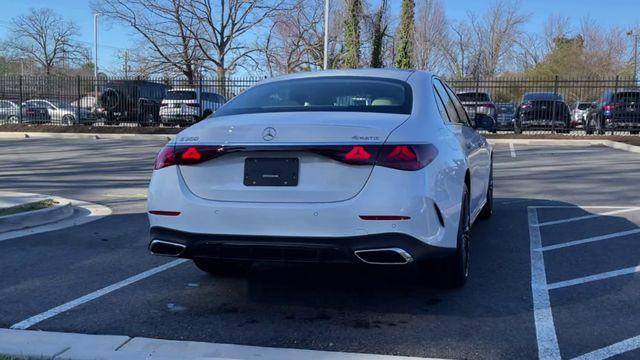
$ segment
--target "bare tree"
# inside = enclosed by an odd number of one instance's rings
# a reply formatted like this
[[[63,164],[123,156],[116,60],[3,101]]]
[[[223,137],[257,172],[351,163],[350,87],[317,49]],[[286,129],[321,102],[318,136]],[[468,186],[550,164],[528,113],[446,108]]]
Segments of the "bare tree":
[[[509,62],[513,60],[511,56],[517,43],[517,39],[523,35],[522,26],[526,23],[528,16],[521,13],[518,1],[504,0],[499,0],[490,5],[482,17],[477,17],[475,13],[469,13],[469,17],[473,31],[475,45],[480,51],[476,58],[478,65],[476,76],[481,76],[494,77],[501,71],[505,70],[509,66]]]
[[[580,35],[584,40],[584,57],[585,65],[589,73],[583,75],[592,76],[600,76],[609,77],[617,75],[621,73],[625,67],[630,55],[628,52],[627,41],[624,30],[618,27],[612,27],[608,29],[602,28],[592,17],[583,17],[580,22]]]
[[[188,1],[184,0],[100,0],[92,2],[94,10],[103,14],[117,22],[130,26],[143,40],[143,49],[146,49],[144,62],[155,71],[159,70],[169,73],[176,73],[185,77],[192,82],[202,67],[204,57],[194,38],[197,34],[198,24],[192,14],[185,11],[185,5]]]
[[[46,75],[50,75],[57,66],[81,65],[87,62],[89,58],[89,50],[75,39],[78,35],[78,26],[73,22],[65,19],[50,9],[43,8],[39,9],[31,9],[28,14],[18,16],[12,19],[9,25],[9,39],[4,46],[14,52],[15,57],[33,61],[40,65]]]
[[[235,71],[239,67],[245,66],[247,62],[258,63],[256,56],[259,49],[250,45],[249,37],[258,33],[259,28],[264,25],[285,8],[289,1],[283,0],[190,0],[184,4],[184,10],[196,20],[193,25],[186,28],[187,32],[202,52],[206,60],[212,63],[219,78],[225,78],[227,73]]]
[[[279,12],[275,17],[265,39],[255,46],[260,49],[268,75],[272,76],[276,74],[288,73],[321,68],[323,52],[323,0],[300,0],[291,10]]]
[[[418,2],[416,11],[415,42],[415,65],[421,69],[428,69],[434,71],[441,70],[444,61],[443,46],[448,46],[447,41],[447,21],[441,0],[424,0]]]
[[[450,25],[446,34],[448,41],[441,43],[441,49],[445,59],[445,65],[451,75],[456,78],[463,78],[469,75],[469,70],[473,61],[477,56],[474,55],[479,51],[473,44],[471,37],[472,31],[466,22],[455,22]]]

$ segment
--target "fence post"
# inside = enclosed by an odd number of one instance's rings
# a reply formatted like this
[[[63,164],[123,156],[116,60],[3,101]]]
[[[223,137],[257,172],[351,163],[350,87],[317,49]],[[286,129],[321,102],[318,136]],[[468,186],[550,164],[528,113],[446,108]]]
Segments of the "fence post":
[[[81,88],[80,90],[81,84],[81,80],[79,74],[77,77],[77,104],[76,108],[77,115],[75,120],[75,124],[80,124],[81,122]]]
[[[201,121],[199,120],[203,119],[204,112],[203,105],[203,83],[202,74],[200,71],[199,78],[199,117],[200,119],[195,120],[197,121]]]
[[[478,106],[479,98],[478,94],[479,90],[479,81],[480,83],[479,75],[477,75],[476,79],[475,94],[475,98],[474,100],[476,105],[475,109],[474,120],[473,118],[473,123],[476,123],[476,120],[479,119],[478,116]]]
[[[554,99],[552,102],[552,132],[555,133],[555,123],[557,119],[557,112],[556,105],[560,103],[561,102],[557,101],[554,97]],[[559,79],[558,75],[556,75],[554,81],[554,95],[558,96]]]
[[[23,77],[21,74],[19,77],[19,122],[22,123],[23,121],[23,101],[24,103],[23,96]]]

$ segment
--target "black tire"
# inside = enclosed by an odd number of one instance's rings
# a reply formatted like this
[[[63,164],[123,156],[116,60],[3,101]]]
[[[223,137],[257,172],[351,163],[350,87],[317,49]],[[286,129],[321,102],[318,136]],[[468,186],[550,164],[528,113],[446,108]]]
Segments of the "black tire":
[[[74,125],[75,121],[75,117],[71,115],[66,115],[62,117],[62,123],[59,125]]]
[[[443,273],[444,281],[443,285],[450,288],[455,288],[463,286],[467,281],[469,270],[469,256],[470,234],[470,225],[469,198],[467,186],[463,185],[462,205],[457,240],[457,248],[455,254],[447,258],[443,259]]]
[[[630,133],[632,135],[638,135],[640,132],[640,131],[636,130],[631,130]]]
[[[521,128],[514,128],[514,133],[517,134],[522,134],[522,132],[523,132]]]
[[[199,258],[194,258],[193,261],[196,266],[202,271],[208,273],[212,275],[238,275],[243,273],[247,270],[250,265],[250,262],[230,262],[217,260],[213,259]]]
[[[484,206],[479,215],[479,218],[483,219],[487,219],[491,218],[493,210],[493,159],[490,168],[489,183],[486,196],[486,201]]]

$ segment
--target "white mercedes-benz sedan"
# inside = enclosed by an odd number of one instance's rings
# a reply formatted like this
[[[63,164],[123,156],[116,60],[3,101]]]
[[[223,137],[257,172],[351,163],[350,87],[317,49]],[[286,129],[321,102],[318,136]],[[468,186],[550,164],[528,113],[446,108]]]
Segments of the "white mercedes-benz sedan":
[[[217,273],[234,264],[256,261],[331,262],[379,265],[440,264],[427,267],[451,286],[461,286],[468,277],[470,227],[478,217],[490,217],[492,210],[492,148],[476,130],[455,93],[438,77],[428,72],[374,69],[301,73],[267,80],[247,90],[224,105],[212,116],[181,132],[158,153],[149,189],[150,251],[156,254],[192,259],[199,268],[209,273]]]

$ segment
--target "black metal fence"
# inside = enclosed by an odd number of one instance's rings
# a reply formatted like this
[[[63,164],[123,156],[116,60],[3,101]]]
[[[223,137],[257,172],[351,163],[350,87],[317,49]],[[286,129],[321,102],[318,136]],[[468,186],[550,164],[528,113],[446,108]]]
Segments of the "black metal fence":
[[[0,77],[0,123],[38,123],[58,125],[76,124],[106,126],[187,126],[207,116],[228,100],[261,80],[256,78],[197,79],[193,81],[170,79],[95,79],[91,77],[19,76]],[[479,129],[490,132],[516,132],[561,133],[575,135],[608,134],[633,135],[640,131],[640,87],[634,79],[617,77],[609,79],[567,79],[555,77],[550,79],[503,78],[489,79],[453,80],[447,81],[458,95]]]

